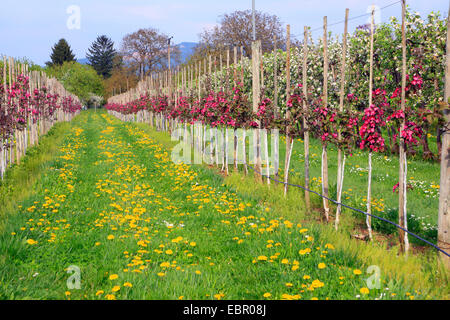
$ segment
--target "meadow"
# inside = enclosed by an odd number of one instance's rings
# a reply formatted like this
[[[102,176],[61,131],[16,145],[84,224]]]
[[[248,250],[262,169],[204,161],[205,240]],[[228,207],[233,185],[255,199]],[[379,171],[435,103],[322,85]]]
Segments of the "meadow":
[[[166,133],[156,132],[146,124],[124,123],[103,112],[87,111],[78,116],[70,123],[56,125],[45,139],[55,139],[51,132],[61,133],[51,146],[59,146],[47,159],[36,159],[38,152],[30,152],[24,159],[24,163],[38,163],[39,168],[26,177],[14,174],[0,186],[2,193],[6,186],[25,179],[30,180],[5,200],[0,239],[0,299],[332,299],[416,299],[445,298],[448,293],[448,274],[434,263],[436,256],[432,251],[420,256],[396,257],[395,250],[387,251],[383,244],[368,244],[345,237],[345,226],[338,234],[305,213],[301,194],[292,188],[285,200],[279,186],[254,185],[253,177],[235,173],[225,177],[212,168],[172,163],[169,153],[174,144]],[[74,271],[79,270],[80,289],[73,288]],[[374,276],[372,264],[379,268],[379,289]],[[20,166],[9,169],[20,171]]]

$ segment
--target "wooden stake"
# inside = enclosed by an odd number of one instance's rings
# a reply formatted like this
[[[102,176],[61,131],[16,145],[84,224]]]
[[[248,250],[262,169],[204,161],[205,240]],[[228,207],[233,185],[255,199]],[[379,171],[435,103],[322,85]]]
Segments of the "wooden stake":
[[[274,99],[275,117],[278,119],[280,116],[280,112],[278,104],[278,58],[277,39],[275,35],[274,35],[273,39],[274,47]],[[278,181],[279,173],[279,143],[278,134],[275,140],[276,141],[272,141],[272,144],[274,148],[273,155],[274,153],[274,176],[277,181]]]
[[[345,22],[343,40],[343,44],[341,68],[340,94],[339,112],[344,112],[345,83],[346,58],[347,50],[347,42],[348,24],[348,20],[349,10],[347,7],[345,14]],[[337,202],[340,203],[342,194],[342,185],[344,173],[343,159],[342,154],[342,150],[339,146],[338,151],[338,163],[337,186]],[[337,231],[339,225],[341,209],[341,205],[337,205],[335,224],[335,228]],[[341,141],[342,137],[341,131],[339,127],[338,132],[338,140]],[[372,42],[372,51],[373,49],[373,41]],[[371,39],[373,40],[373,35]]]
[[[311,208],[310,199],[309,187],[310,176],[309,169],[310,165],[309,156],[309,131],[308,124],[305,117],[303,120],[304,131],[305,129],[304,138],[304,147],[305,167],[304,171],[305,171],[305,198],[306,210],[308,214]],[[304,98],[303,103],[303,109],[305,113],[308,109],[307,100],[307,68],[308,46],[308,29],[305,25],[304,30],[303,57],[303,67],[302,71],[303,91]]]
[[[252,43],[252,82],[253,104],[253,112],[257,114],[259,106],[261,90],[260,85],[260,55],[261,41],[257,40]],[[255,137],[254,135],[256,151],[255,149],[255,169],[258,173],[255,176],[256,181],[262,183],[261,156],[260,130],[260,122],[261,121],[257,120],[258,126],[255,131]]]
[[[400,136],[399,171],[399,225],[405,229],[407,229],[406,194],[407,165],[406,158],[405,140]],[[401,110],[405,113],[405,102],[406,94],[405,90],[406,86],[406,34],[405,23],[406,5],[406,1],[402,0],[402,75]],[[400,248],[401,252],[408,253],[409,247],[408,234],[399,228],[399,234]],[[401,125],[401,133],[405,128],[405,119],[403,118]]]
[[[286,105],[290,98],[290,25],[287,25],[286,34]],[[291,152],[290,153],[291,147],[291,141],[289,129],[289,125],[286,128],[286,153],[285,157],[284,180],[284,195],[287,196],[288,187],[289,167]],[[286,116],[287,123],[289,123],[290,116],[290,112],[288,108],[286,108],[286,113],[285,118]]]
[[[325,16],[323,20],[323,31],[324,29],[323,38],[323,51],[324,59],[323,82],[323,99],[324,107],[327,108],[328,104],[327,102],[328,98],[328,60],[327,37],[327,17]],[[325,143],[323,143],[322,160],[322,193],[325,197],[329,197],[328,182],[328,176],[327,147]],[[329,212],[330,210],[328,200],[325,198],[323,198],[323,204],[326,222],[330,221],[329,220]]]
[[[447,128],[443,133],[442,142],[443,140],[441,159],[440,184],[439,212],[438,215],[438,240],[437,244],[443,251],[450,252],[450,215],[449,211],[450,195],[450,132],[448,131],[450,127],[450,108],[449,104],[450,96],[450,9],[449,11],[447,21],[446,59],[445,62],[445,84],[444,101],[447,105],[443,112],[446,123],[445,127]],[[450,269],[450,258],[442,253],[440,253],[441,258],[448,269]]]

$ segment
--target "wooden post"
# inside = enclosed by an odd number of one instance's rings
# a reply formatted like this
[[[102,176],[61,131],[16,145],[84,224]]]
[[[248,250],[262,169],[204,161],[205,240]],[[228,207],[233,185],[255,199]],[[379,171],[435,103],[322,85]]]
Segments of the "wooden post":
[[[212,69],[212,58],[210,54],[209,56],[208,75],[210,82],[211,87],[212,85],[211,81]]]
[[[405,229],[407,229],[407,221],[406,198],[407,163],[406,156],[405,142],[400,133],[399,171],[399,225]],[[405,25],[406,1],[402,0],[402,75],[401,110],[405,113],[405,102],[406,94],[405,90],[406,86],[406,32]],[[399,234],[400,248],[401,252],[408,253],[409,247],[408,234],[399,228]],[[405,118],[403,118],[400,129],[402,133],[405,126]]]
[[[327,16],[325,16],[323,20],[323,51],[324,59],[323,82],[323,99],[324,107],[327,108],[328,106],[328,66],[329,68],[328,62],[327,35]],[[325,197],[329,197],[328,182],[328,170],[327,147],[326,143],[323,143],[322,148],[323,148],[322,153],[322,193]],[[323,204],[326,222],[330,221],[329,220],[329,213],[330,209],[328,200],[323,197]]]
[[[214,91],[217,92],[218,90],[218,82],[217,77],[218,79],[217,72],[217,58],[218,57],[214,56],[214,64],[213,62],[214,68],[214,72],[213,70],[214,78]]]
[[[274,101],[275,117],[278,118],[280,117],[280,113],[278,103],[278,62],[277,60],[278,58],[277,39],[275,35],[273,36],[274,52],[274,95],[273,97]],[[274,176],[276,180],[277,181],[278,181],[279,173],[279,140],[277,137],[272,143],[274,150],[273,155],[274,153]]]
[[[260,55],[261,41],[257,40],[252,43],[252,78],[253,108],[253,112],[257,114],[259,106],[261,90],[260,85]],[[260,122],[261,121],[257,120],[258,126],[255,131],[254,139],[256,149],[254,161],[255,163],[255,170],[259,173],[255,173],[255,178],[257,182],[262,182],[261,155],[260,130]]]
[[[310,175],[309,170],[310,166],[309,155],[309,130],[307,121],[304,116],[303,122],[304,130],[304,161],[305,170],[304,168],[305,180],[305,198],[306,210],[308,214],[311,208],[310,199],[310,194],[308,190],[309,189]],[[307,85],[307,67],[308,45],[308,28],[306,25],[304,28],[303,59],[302,74],[303,89],[303,93],[304,97],[303,102],[303,110],[306,114],[308,108]]]
[[[198,64],[198,68],[197,83],[198,99],[199,101],[201,98],[201,84],[200,80],[201,74],[201,59]]]
[[[373,5],[371,15],[370,43],[369,69],[369,106],[371,106],[373,101],[373,54],[374,50],[373,46],[374,38],[374,11],[375,9]],[[366,215],[366,223],[368,230],[369,239],[372,241],[373,240],[372,235],[371,220],[371,216],[368,214],[371,214],[371,200],[372,166],[372,152],[373,151],[369,150],[368,165],[368,178],[367,203],[367,211],[368,215]]]
[[[244,57],[244,48],[245,47],[241,46],[241,82],[243,86],[244,84],[244,65],[243,61]]]
[[[443,133],[442,140],[441,168],[440,177],[440,194],[439,203],[438,226],[438,240],[437,245],[446,252],[450,252],[450,216],[449,212],[450,192],[450,132],[448,131],[450,127],[450,68],[450,9],[447,20],[446,60],[445,61],[445,82],[444,103],[447,104],[443,112],[446,124],[446,128]],[[440,255],[446,266],[450,269],[450,258],[442,253]]]
[[[228,47],[227,52],[227,70],[226,75],[227,73],[226,80],[226,85],[227,93],[231,92],[230,91],[230,59],[230,51]]]
[[[343,43],[341,68],[340,91],[340,96],[339,111],[344,112],[345,82],[346,59],[347,49],[348,18],[349,10],[347,7],[345,14],[345,23],[344,28]],[[342,194],[344,171],[342,150],[339,146],[338,151],[338,162],[337,185],[337,202],[340,203]],[[338,205],[337,208],[335,222],[335,228],[337,231],[338,227],[340,218],[341,206],[342,205]],[[339,127],[338,132],[338,140],[341,141],[342,137],[341,131]],[[372,51],[373,49],[373,41],[372,42]],[[373,40],[373,36],[370,38]]]
[[[261,84],[261,88],[264,88],[264,71],[263,56],[262,47],[260,47],[259,58],[260,56],[260,74]]]
[[[286,105],[290,98],[290,25],[287,25],[286,34]],[[289,125],[286,128],[286,152],[285,157],[284,180],[284,195],[287,195],[288,188],[289,166],[291,154],[291,141],[289,129]],[[286,114],[285,116],[288,123],[290,118],[290,111],[286,106]]]
[[[233,53],[234,57],[233,56],[234,72],[234,86],[236,86],[237,82],[237,63],[238,65],[237,56],[237,48],[235,45]]]

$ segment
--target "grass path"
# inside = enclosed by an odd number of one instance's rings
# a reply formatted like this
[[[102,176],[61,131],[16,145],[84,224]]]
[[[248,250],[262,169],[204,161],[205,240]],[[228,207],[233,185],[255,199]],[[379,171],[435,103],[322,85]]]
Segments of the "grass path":
[[[381,274],[380,289],[368,289],[366,265],[355,256],[337,248],[319,235],[319,230],[286,220],[250,194],[237,192],[218,175],[205,168],[174,164],[170,159],[170,152],[140,125],[123,123],[102,112],[84,112],[73,121],[71,130],[60,147],[60,153],[46,172],[33,186],[33,192],[8,214],[4,229],[0,235],[0,299],[367,299],[419,299],[428,297],[426,292],[419,292],[407,284]],[[80,272],[81,289],[68,289],[67,281],[75,278],[78,267]]]

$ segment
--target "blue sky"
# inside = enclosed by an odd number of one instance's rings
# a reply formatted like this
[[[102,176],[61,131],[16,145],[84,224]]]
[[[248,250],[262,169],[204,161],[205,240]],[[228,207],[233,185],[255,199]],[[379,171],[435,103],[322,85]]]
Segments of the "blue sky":
[[[114,40],[118,49],[124,35],[145,27],[154,27],[173,37],[175,43],[186,41],[197,42],[199,33],[206,28],[210,28],[218,22],[221,14],[239,10],[251,9],[251,0],[228,0],[224,1],[200,0],[181,1],[159,0],[29,0],[2,0],[0,15],[0,54],[16,57],[27,57],[36,63],[43,65],[49,58],[51,46],[61,38],[65,38],[72,47],[77,58],[84,58],[87,49],[98,35],[106,34]],[[368,7],[372,4],[382,7],[397,1],[395,0],[284,0],[276,1],[256,0],[256,9],[279,16],[283,24],[290,24],[292,34],[302,34],[304,24],[316,28],[322,26],[323,16],[327,15],[329,24],[343,20],[346,6],[350,9],[350,17],[358,16],[367,12]],[[443,14],[447,14],[450,0],[406,0],[411,9],[425,15],[432,11],[439,11]],[[81,29],[69,29],[66,24],[70,15],[66,11],[72,4],[80,7]],[[401,4],[399,3],[381,11],[381,21],[388,21],[390,15],[400,17]],[[367,16],[349,22],[350,30],[366,22]],[[332,32],[342,33],[344,24],[331,27]]]

